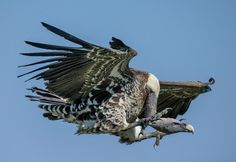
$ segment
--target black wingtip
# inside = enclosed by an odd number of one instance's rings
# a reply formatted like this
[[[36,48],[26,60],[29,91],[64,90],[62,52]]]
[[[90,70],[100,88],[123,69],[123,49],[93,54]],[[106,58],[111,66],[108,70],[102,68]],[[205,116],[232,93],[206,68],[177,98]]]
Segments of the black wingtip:
[[[48,29],[48,28],[53,27],[53,26],[47,23],[43,22],[41,22],[42,26],[43,26]],[[55,27],[54,26],[54,28],[55,28]]]
[[[130,48],[121,41],[121,40],[114,37],[112,37],[112,39],[109,43],[111,47],[111,48],[123,51],[125,51],[129,49]]]
[[[115,37],[112,37],[112,42],[115,42],[120,44],[121,45],[126,46],[121,40]]]
[[[20,55],[27,56],[31,56],[31,53],[19,53]],[[27,44],[28,44],[28,43],[27,42]]]
[[[209,85],[211,85],[215,84],[215,79],[212,77],[208,79],[210,80],[208,81]]]
[[[26,55],[26,53],[18,53],[21,55]]]
[[[21,68],[26,66],[24,65],[21,65],[17,66],[17,68]]]
[[[208,82],[204,84],[206,85],[204,91],[202,92],[208,92],[212,90],[210,86],[214,84],[215,83],[215,79],[212,77],[210,78],[209,78]]]
[[[115,41],[120,41],[123,42],[121,40],[115,37],[112,37],[112,40]]]
[[[28,41],[24,41],[26,44],[30,44],[30,46],[32,42]]]
[[[37,43],[35,42],[27,41],[23,41],[27,44],[33,46],[37,46]]]
[[[40,23],[44,26],[47,26],[48,24],[44,22],[42,22]]]
[[[80,45],[86,48],[91,49],[93,45],[94,46],[96,46],[85,41],[70,34],[54,26],[48,24],[44,22],[41,22],[42,25],[50,31],[60,36],[61,36],[70,41]]]
[[[20,74],[22,75],[18,75],[17,78],[20,78],[26,75],[27,74]],[[18,67],[20,67],[19,65]]]

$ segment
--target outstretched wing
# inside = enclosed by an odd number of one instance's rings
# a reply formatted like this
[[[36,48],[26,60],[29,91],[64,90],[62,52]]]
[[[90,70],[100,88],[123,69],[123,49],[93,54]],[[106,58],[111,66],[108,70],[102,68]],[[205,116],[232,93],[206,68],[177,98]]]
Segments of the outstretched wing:
[[[128,71],[128,66],[130,59],[136,55],[136,51],[131,48],[127,46],[121,41],[113,37],[110,43],[112,49],[105,48],[86,42],[55,27],[45,23],[42,23],[42,25],[52,32],[74,43],[81,45],[81,47],[71,47],[52,45],[40,43],[26,41],[27,44],[43,49],[54,50],[52,51],[33,53],[22,53],[22,55],[29,56],[34,56],[51,57],[48,59],[29,64],[20,66],[21,67],[25,67],[29,66],[45,64],[45,65],[36,69],[21,75],[19,77],[35,72],[44,70],[27,80],[34,79],[41,79],[45,80],[46,89],[50,91],[63,98],[68,99],[68,101],[74,102],[88,96],[90,90],[94,87],[100,82],[106,80],[107,77],[112,77],[119,81],[124,83],[132,80],[132,74]]]
[[[211,90],[210,85],[214,84],[215,80],[212,78],[210,78],[208,83],[196,82],[176,82],[164,81],[160,81],[160,92],[158,100],[157,111],[157,112],[161,112],[163,110],[168,107],[173,108],[170,112],[164,116],[167,117],[175,118],[179,115],[183,115],[188,109],[191,103],[199,94],[207,92]]]

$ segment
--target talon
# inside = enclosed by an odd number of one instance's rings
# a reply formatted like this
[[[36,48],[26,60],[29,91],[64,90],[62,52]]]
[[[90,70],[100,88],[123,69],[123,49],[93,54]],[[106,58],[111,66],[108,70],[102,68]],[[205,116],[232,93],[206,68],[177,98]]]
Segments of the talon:
[[[171,107],[167,108],[166,108],[160,112],[161,113],[156,114],[157,118],[161,118],[162,116],[166,114],[171,110],[174,108],[169,108]]]
[[[159,146],[161,137],[160,134],[157,134],[156,140],[153,146],[156,151],[156,147]],[[158,132],[157,131],[157,133],[158,133]]]
[[[153,147],[156,151],[157,144],[156,146],[156,143],[154,143]]]
[[[173,109],[169,107],[169,108],[164,109],[161,113],[162,113],[162,115],[168,114],[167,113],[171,110]]]
[[[160,139],[156,138],[156,140],[153,146],[156,151],[156,147],[159,146],[160,142]]]

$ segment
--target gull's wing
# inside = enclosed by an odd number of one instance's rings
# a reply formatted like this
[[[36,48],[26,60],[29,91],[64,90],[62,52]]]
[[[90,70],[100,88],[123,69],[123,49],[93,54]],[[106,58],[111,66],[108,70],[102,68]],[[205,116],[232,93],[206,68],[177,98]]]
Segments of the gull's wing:
[[[167,117],[175,118],[179,115],[183,115],[188,109],[191,103],[199,94],[207,92],[211,90],[210,85],[214,84],[215,80],[211,78],[210,77],[209,82],[205,83],[192,81],[193,82],[176,82],[164,81],[160,81],[160,93],[159,95],[157,108],[157,112],[160,112],[164,109],[169,107],[173,109],[167,114],[164,116]]]
[[[35,72],[43,70],[29,79],[41,79],[45,80],[46,89],[55,94],[66,99],[69,101],[74,102],[80,100],[84,97],[87,97],[92,88],[103,81],[103,83],[106,83],[106,78],[114,78],[115,81],[124,83],[129,81],[133,79],[132,75],[129,71],[128,65],[131,58],[137,54],[135,50],[127,46],[121,41],[113,37],[110,43],[111,49],[102,47],[86,42],[55,27],[42,22],[42,25],[52,32],[72,42],[80,45],[82,47],[71,47],[52,45],[40,43],[26,41],[26,43],[35,47],[51,50],[51,51],[32,53],[21,53],[27,56],[32,56],[51,57],[47,59],[26,65],[20,66],[21,67],[25,67],[35,65],[39,65],[43,64],[45,65],[36,69],[24,74],[20,75],[19,77]]]

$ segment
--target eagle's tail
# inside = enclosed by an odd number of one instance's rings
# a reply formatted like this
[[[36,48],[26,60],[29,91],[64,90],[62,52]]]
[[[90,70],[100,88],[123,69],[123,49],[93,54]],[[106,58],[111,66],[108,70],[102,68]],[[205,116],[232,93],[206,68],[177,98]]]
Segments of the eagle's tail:
[[[39,106],[38,107],[47,111],[47,112],[42,115],[45,117],[46,117],[51,120],[55,120],[64,119],[68,118],[71,113],[71,104],[67,102],[62,98],[46,90],[45,90],[35,87],[28,89],[30,90],[37,95],[34,96],[30,95],[26,95],[26,97],[30,99],[32,101],[36,101],[40,102]]]

